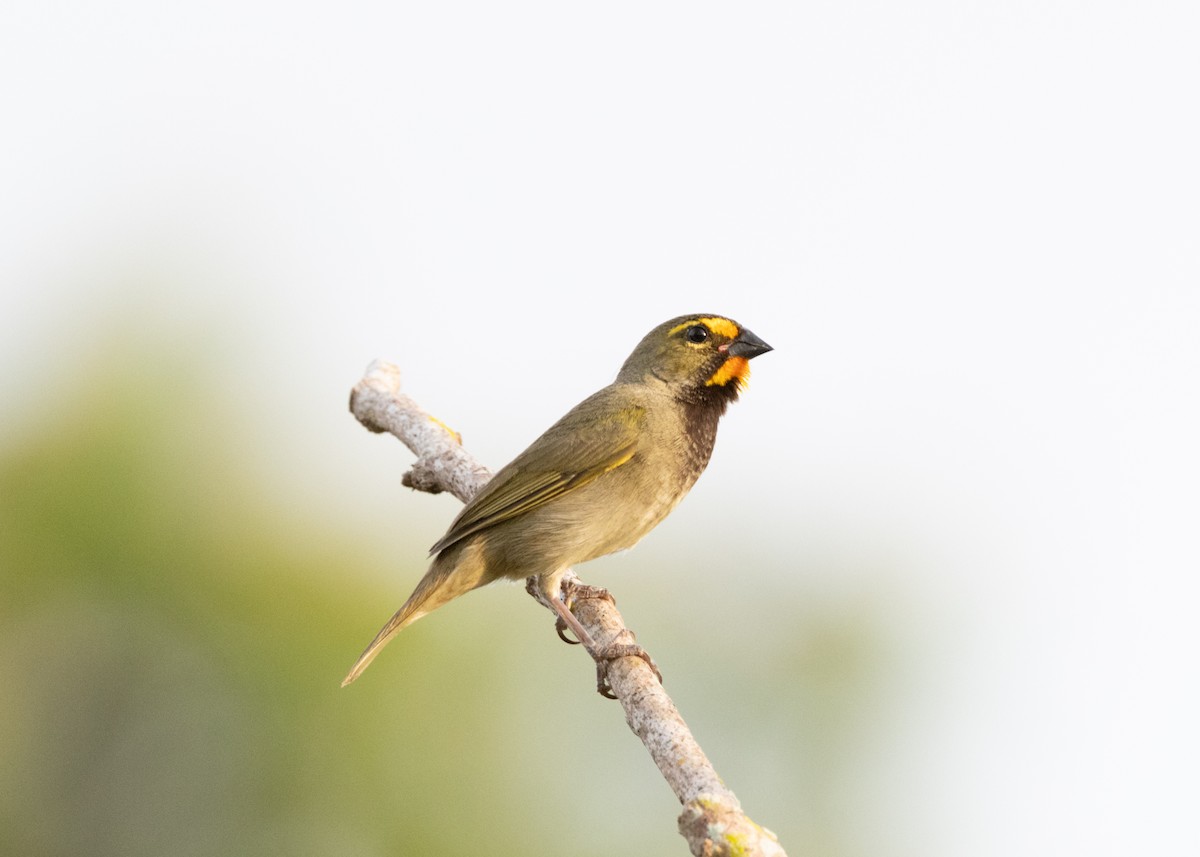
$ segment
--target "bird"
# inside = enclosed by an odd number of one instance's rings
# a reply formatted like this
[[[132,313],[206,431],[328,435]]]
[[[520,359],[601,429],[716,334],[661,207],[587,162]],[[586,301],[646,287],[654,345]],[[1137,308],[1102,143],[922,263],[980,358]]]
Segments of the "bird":
[[[573,614],[562,590],[563,576],[571,566],[633,547],[676,507],[706,468],[712,453],[719,419],[749,381],[749,360],[774,349],[734,320],[712,313],[678,316],[655,327],[635,346],[612,383],[580,402],[500,471],[469,501],[430,550],[433,561],[411,595],[364,650],[342,683],[343,688],[356,680],[379,653],[402,629],[457,597],[499,579],[528,580],[530,591],[555,611],[559,632],[568,627],[600,666],[614,657],[637,654],[653,664],[640,646],[598,647]]]

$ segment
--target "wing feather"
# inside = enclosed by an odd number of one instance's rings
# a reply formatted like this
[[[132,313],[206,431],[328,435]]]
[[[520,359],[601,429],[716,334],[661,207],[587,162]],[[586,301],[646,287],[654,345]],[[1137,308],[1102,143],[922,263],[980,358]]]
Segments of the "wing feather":
[[[504,468],[466,505],[445,534],[431,549],[431,554],[436,554],[474,534],[524,514],[583,486],[629,461],[635,454],[645,411],[641,406],[611,407],[611,387],[596,394],[572,410]]]

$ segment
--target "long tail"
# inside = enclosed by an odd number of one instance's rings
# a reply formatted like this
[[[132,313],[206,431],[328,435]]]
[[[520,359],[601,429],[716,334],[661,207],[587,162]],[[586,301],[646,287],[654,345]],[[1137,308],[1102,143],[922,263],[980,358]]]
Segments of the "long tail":
[[[345,687],[354,681],[369,665],[387,643],[404,628],[453,599],[483,584],[483,565],[478,559],[477,551],[453,549],[439,555],[412,594],[384,626],[359,657],[340,686]]]

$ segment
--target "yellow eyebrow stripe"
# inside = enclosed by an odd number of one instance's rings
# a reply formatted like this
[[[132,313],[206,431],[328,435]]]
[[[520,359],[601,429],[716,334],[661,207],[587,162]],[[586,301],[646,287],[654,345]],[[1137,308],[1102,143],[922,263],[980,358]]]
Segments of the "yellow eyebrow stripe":
[[[706,317],[689,320],[671,329],[667,335],[672,335],[697,323],[705,324],[713,333],[725,336],[730,339],[736,339],[741,331],[735,323],[723,317]]]

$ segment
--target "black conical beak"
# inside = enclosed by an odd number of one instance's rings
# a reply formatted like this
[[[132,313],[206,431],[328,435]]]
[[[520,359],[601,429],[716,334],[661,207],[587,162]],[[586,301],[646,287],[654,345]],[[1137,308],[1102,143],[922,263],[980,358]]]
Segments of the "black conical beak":
[[[749,359],[773,350],[771,346],[747,329],[742,329],[740,333],[729,346],[728,353],[733,356],[743,357]]]

